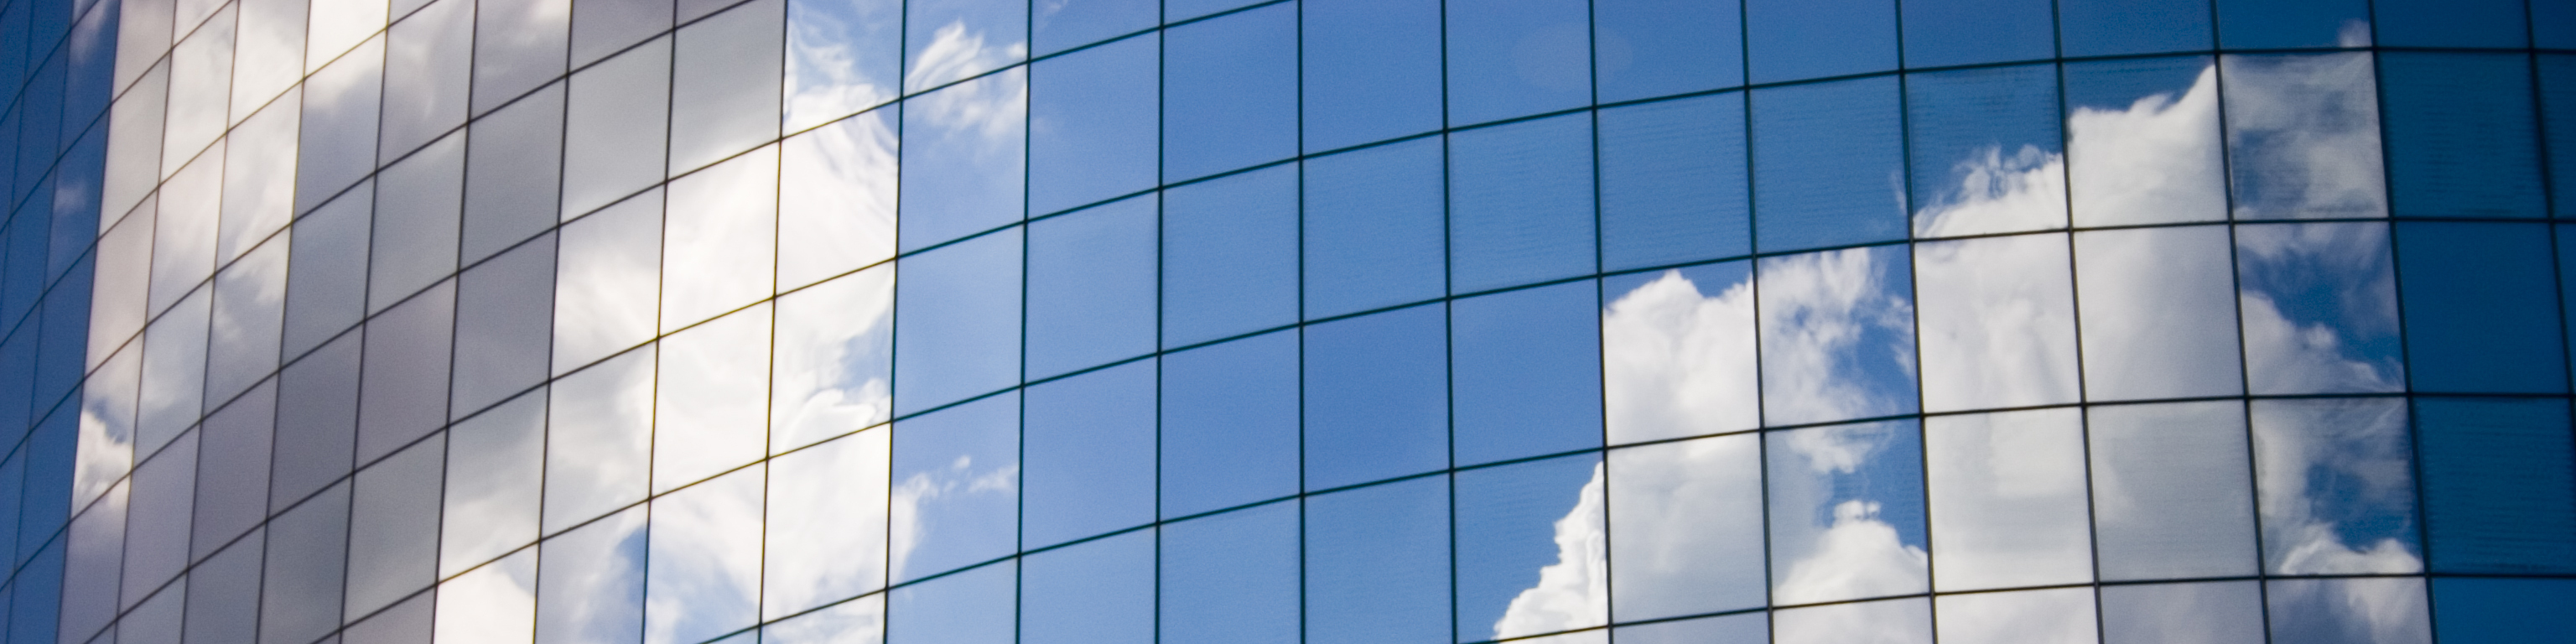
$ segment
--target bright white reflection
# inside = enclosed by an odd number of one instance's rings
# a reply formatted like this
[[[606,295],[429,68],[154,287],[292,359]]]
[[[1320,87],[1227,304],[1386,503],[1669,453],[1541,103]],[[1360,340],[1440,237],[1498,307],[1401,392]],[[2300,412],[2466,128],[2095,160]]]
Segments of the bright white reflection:
[[[304,49],[308,3],[303,0],[242,0],[239,5],[239,28],[232,82],[232,112],[237,119],[248,114],[300,80],[304,69],[301,63]],[[291,97],[276,104],[292,106],[294,102]],[[292,173],[285,173],[285,178],[291,181]]]
[[[1027,57],[1027,46],[1024,41],[1010,40],[1016,35],[1000,35],[994,40],[1006,40],[1007,44],[987,45],[987,33],[969,31],[963,20],[956,20],[935,30],[931,43],[921,49],[904,81],[905,92],[916,92],[1012,64]]]
[[[1612,445],[1750,429],[1759,423],[1755,345],[1753,287],[1749,274],[1730,283],[1699,285],[1679,270],[1668,270],[1648,283],[1622,294],[1604,308],[1601,325],[1608,438]]]
[[[661,194],[649,192],[564,225],[558,253],[553,340],[553,371],[559,375],[655,337],[661,254]]]
[[[2031,411],[1927,418],[1924,431],[1926,473],[1937,587],[1946,591],[2078,583],[2092,580],[2092,542],[2088,524],[2085,441],[2081,410],[2066,408]]]
[[[1553,523],[1553,541],[1559,553],[1557,562],[1541,567],[1537,585],[1518,594],[1507,606],[1505,613],[1494,626],[1494,639],[1501,639],[1606,625],[1609,621],[1609,572],[1602,464],[1595,463],[1590,480],[1581,488],[1575,509]],[[1559,641],[1557,637],[1539,641]]]
[[[1915,236],[1924,238],[2063,228],[2066,224],[2066,172],[2064,156],[2027,145],[2007,155],[2000,147],[1990,147],[1958,163],[1953,173],[1961,178],[1959,184],[1941,192],[1944,198],[1915,213]]]
[[[130,346],[106,361],[91,374],[80,391],[82,399],[78,431],[78,444],[72,493],[72,509],[82,508],[104,493],[131,469],[133,460],[134,427],[141,348]]]
[[[903,4],[898,0],[795,0],[789,5],[785,84],[785,130],[793,132],[894,99],[897,93],[892,73],[900,63],[897,48]]]
[[[441,523],[439,576],[444,577],[536,540],[540,518],[538,514],[544,462],[545,400],[541,392],[507,402],[454,426],[450,431]]]
[[[233,24],[235,13],[227,7],[171,50],[169,91],[162,135],[164,173],[190,162],[205,146],[221,137],[229,123],[230,93],[236,31]],[[205,157],[219,159],[219,153]]]
[[[306,74],[316,70],[387,25],[388,3],[316,1],[310,4],[307,48],[304,57]]]
[[[2403,388],[2403,364],[2396,352],[2397,303],[2385,224],[2300,224],[2238,227],[2235,235],[2242,269],[2240,298],[2250,390],[2257,394],[2393,392]]]
[[[2232,401],[2099,406],[2089,410],[2087,437],[2090,449],[2098,574],[2110,581],[2251,575],[2257,562],[2252,487],[2244,406]]]
[[[891,321],[894,280],[893,265],[887,264],[778,298],[771,404],[771,453],[778,453],[890,419]]]
[[[94,370],[144,328],[147,320],[146,302],[152,258],[150,248],[157,207],[153,200],[147,200],[133,214],[101,235],[95,251],[89,334],[83,372]]]
[[[2080,334],[2087,395],[2095,401],[2241,394],[2242,390],[2231,253],[2226,227],[2186,227],[2081,232],[2075,235]]]
[[[1930,644],[1933,640],[1929,601],[1919,598],[1845,604],[1777,611],[1773,613],[1772,640],[1776,644]]]
[[[2273,580],[2267,583],[2267,600],[2273,644],[2426,644],[2432,641],[2423,578],[2352,578],[2328,579]]]
[[[759,358],[766,354],[772,326],[769,306],[764,304],[673,335],[663,340],[653,435],[653,489],[657,492],[673,489],[763,457],[765,453],[765,405],[761,404],[767,392],[767,365]]]
[[[2415,492],[2406,408],[2402,398],[2259,401],[2252,406],[2254,441],[2267,570],[2274,574],[2416,573],[2424,569],[2414,541]]]
[[[883,641],[885,618],[884,594],[880,593],[852,600],[764,627],[761,631],[762,643],[767,644],[873,644]]]
[[[784,143],[779,188],[778,285],[781,290],[803,286],[893,257],[895,247],[899,140],[894,130],[896,107],[853,117],[798,136]]]
[[[2096,600],[2088,587],[2001,593],[1982,593],[1942,596],[1937,601],[1937,628],[1939,640],[1947,644],[2091,644],[2098,641],[2094,616]]]
[[[754,623],[760,590],[764,467],[756,465],[660,498],[653,503],[647,567],[644,640],[648,644],[693,644]]]
[[[289,99],[263,110],[234,129],[228,140],[217,261],[228,260],[245,252],[288,223],[292,215],[300,106]]]
[[[772,294],[778,198],[778,159],[775,148],[765,147],[675,180],[669,185],[669,208],[664,230],[661,330],[666,333],[729,311]]]
[[[531,642],[535,631],[537,552],[532,547],[464,574],[441,584],[436,593],[435,644],[507,644]]]
[[[1766,424],[1777,425],[1831,421],[1914,411],[1913,309],[1900,246],[1838,250],[1763,260],[1758,266],[1759,278],[1763,414]]]
[[[206,373],[211,298],[205,290],[196,291],[166,312],[144,334],[139,395],[127,404],[140,404],[131,413],[132,441],[143,445],[147,451],[172,438],[197,420],[203,408],[204,377]],[[120,383],[114,387],[131,386]]]
[[[2221,220],[2227,208],[2219,132],[2217,69],[2205,66],[2189,89],[2142,97],[2124,109],[2074,108],[2067,121],[2070,162],[2068,169],[2075,224],[2093,226]]]
[[[1928,590],[1928,559],[1918,527],[1902,516],[1919,516],[1921,500],[1912,494],[1915,461],[1913,427],[1905,423],[1875,423],[1812,428],[1767,434],[1772,572],[1774,604],[1798,604],[1917,593]]]
[[[1621,622],[1762,606],[1764,587],[1760,436],[1742,434],[1615,450],[1608,457],[1610,489],[1614,614]]]
[[[211,275],[215,266],[216,234],[219,226],[223,147],[220,143],[207,156],[179,171],[162,186],[153,244],[149,311],[157,315]]]
[[[881,427],[774,459],[766,527],[765,568],[762,618],[773,619],[884,587],[888,488],[891,464],[891,430]]]
[[[2104,586],[2101,590],[2102,630],[2106,644],[2261,644],[2265,641],[2261,589],[2256,581]]]
[[[1924,409],[1938,411],[2026,406],[2073,402],[2079,398],[2075,330],[2075,306],[2067,237],[2058,233],[1922,243],[1916,246],[1917,296]]]
[[[2224,57],[2224,96],[2230,169],[2238,219],[2260,219],[2385,216],[2386,208],[2374,59],[2366,51],[2309,55],[2237,55]]]
[[[543,530],[552,533],[644,498],[651,452],[654,389],[654,349],[647,347],[566,377],[552,384],[547,438]]]
[[[1610,642],[1608,630],[1592,630],[1583,632],[1559,634],[1550,636],[1513,640],[1517,644],[1606,644]]]

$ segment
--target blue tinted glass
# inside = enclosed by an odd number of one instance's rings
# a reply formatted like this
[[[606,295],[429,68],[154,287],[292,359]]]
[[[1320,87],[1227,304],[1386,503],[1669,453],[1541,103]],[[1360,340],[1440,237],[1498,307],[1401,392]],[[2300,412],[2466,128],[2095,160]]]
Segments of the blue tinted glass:
[[[1024,434],[1023,544],[1030,549],[1150,522],[1155,518],[1156,364],[1148,359],[1031,387],[1027,389]]]
[[[1750,246],[1747,194],[1743,94],[1737,93],[1602,110],[1598,115],[1601,249],[1604,270],[1619,270],[1749,254]]]
[[[2441,54],[2390,52],[2380,55],[2393,213],[2400,216],[2546,217],[2537,135],[2528,59],[2519,54]]]
[[[2576,630],[2576,615],[2564,608],[2576,604],[2576,580],[2560,579],[2446,578],[2432,580],[2432,598],[2439,640],[2447,644],[2500,644],[2549,641]]]
[[[1033,3],[1035,53],[1041,56],[1092,43],[1112,37],[1154,27],[1158,23],[1158,0],[1042,0]]]
[[[1029,227],[1027,293],[1028,323],[1027,373],[1032,380],[1150,352],[1154,349],[1156,292],[1156,199],[1150,194],[1030,223]]]
[[[1307,502],[1305,575],[1307,620],[1306,641],[1315,644],[1446,643],[1451,633],[1449,478],[1429,477],[1313,497]]]
[[[2255,395],[2395,391],[2403,389],[2404,375],[2394,283],[2385,224],[2372,223],[2239,226],[2236,232],[2239,298],[2250,389]]]
[[[2525,20],[2525,2],[2518,0],[2375,0],[2373,15],[2378,25],[2379,44],[2390,46],[2458,47],[2524,47],[2528,41]]]
[[[1998,232],[2063,227],[2065,197],[2062,186],[2063,160],[2057,69],[2053,64],[1916,74],[1907,78],[1909,147],[1914,231],[1919,236]]]
[[[1023,216],[1026,150],[1026,87],[1024,68],[966,82],[907,100],[903,114],[900,179],[904,195],[899,201],[899,236],[901,250],[915,250],[1018,221]]]
[[[907,414],[1009,386],[1018,381],[1021,358],[1021,229],[1013,228],[903,259],[899,266],[904,285],[897,297],[896,387],[897,415]]]
[[[1163,161],[1166,180],[1176,181],[1291,157],[1297,153],[1297,45],[1296,4],[1283,3],[1168,29],[1163,74],[1166,88]]]
[[[2540,225],[2405,223],[2398,226],[2399,275],[2412,385],[2417,390],[2448,392],[2565,392],[2568,372],[2562,362],[2562,339],[2550,261],[2548,230]]]
[[[1913,68],[2049,58],[2057,45],[2053,27],[2053,8],[2049,0],[1908,0],[1901,3],[1905,65]]]
[[[2213,47],[2210,7],[2205,0],[2059,0],[2058,5],[2059,37],[2064,56],[2085,56],[2204,50]]]
[[[1163,240],[1163,346],[1187,345],[1296,322],[1298,306],[1298,167],[1287,165],[1171,189],[1165,193]]]
[[[1295,493],[1298,489],[1298,334],[1293,329],[1167,355],[1163,359],[1161,435],[1162,517],[1182,516]]]
[[[1452,310],[1452,388],[1456,397],[1455,462],[1466,465],[1600,446],[1602,417],[1598,293],[1594,282],[1590,280],[1458,300]]]
[[[1590,273],[1596,268],[1591,116],[1587,112],[1458,133],[1452,136],[1450,238],[1453,293],[1477,291]]]
[[[1741,9],[1739,0],[1597,0],[1593,3],[1595,84],[1599,102],[1613,102],[1742,85]]]
[[[892,591],[888,599],[887,644],[1013,644],[1017,623],[1015,560],[1002,562]]]
[[[1927,589],[1926,538],[1920,435],[1917,421],[1903,421],[1810,428],[1765,434],[1766,482],[1770,527],[1772,603],[1792,604],[1922,592]]]
[[[1914,368],[1912,279],[1906,246],[1881,246],[1764,259],[1756,264],[1763,423],[1774,426],[1912,413],[1918,410]]]
[[[2307,47],[2356,47],[2372,45],[2368,0],[2215,0],[2221,45],[2229,49]]]
[[[1034,215],[1050,213],[1153,187],[1157,182],[1158,34],[1147,34],[1035,63],[1030,79],[1029,212]]]
[[[912,0],[904,9],[906,20],[905,93],[916,92],[1026,60],[1029,0]]]
[[[2541,101],[2544,110],[2542,127],[2548,152],[2547,162],[2551,172],[2550,182],[2553,188],[2553,207],[2559,217],[2576,217],[2576,56],[2548,55],[2538,57]],[[2569,0],[2570,24],[2576,24],[2576,0]],[[2576,41],[2566,46],[2576,47]]]
[[[1312,319],[1439,297],[1446,288],[1444,224],[1446,220],[1441,140],[1424,139],[1310,160],[1306,164],[1303,229],[1305,318]]]
[[[894,514],[913,517],[914,528],[894,545],[889,564],[892,579],[900,583],[1013,553],[1017,543],[1020,402],[1018,396],[1005,394],[895,423],[892,470],[895,489]]]
[[[1155,534],[1150,529],[1027,556],[1021,564],[1020,644],[1109,644],[1153,641],[1155,626]]]
[[[1887,0],[1745,0],[1744,10],[1750,60],[1750,82],[1762,83],[1889,70],[1898,65],[1896,14],[1894,3]]]
[[[2265,568],[2271,574],[2414,573],[2423,570],[2416,512],[2417,506],[2405,400],[2394,398],[2329,398],[2298,400],[2257,400],[2250,409]]]
[[[1591,42],[1587,27],[1589,3],[1582,0],[1455,0],[1443,3],[1448,13],[1446,30],[1449,121],[1455,126],[1584,106],[1591,101]]]
[[[1170,22],[1178,22],[1248,5],[1259,4],[1264,0],[1165,0],[1165,21]]]
[[[1599,625],[1609,598],[1592,584],[1605,582],[1606,563],[1590,545],[1604,539],[1599,454],[1588,454],[1462,472],[1456,475],[1455,499],[1457,640],[1469,642],[1529,635]],[[1541,571],[1558,566],[1552,579]]]
[[[1161,528],[1159,641],[1166,644],[1294,644],[1299,642],[1300,568],[1298,503],[1289,501],[1171,524]]]
[[[2565,49],[2576,48],[2576,0],[2532,0],[2528,2],[2534,47],[2553,49]]]
[[[1310,326],[1306,331],[1304,361],[1305,487],[1311,491],[1439,469],[1448,463],[1449,435],[1444,306],[1434,304]]]
[[[2576,448],[2571,448],[2569,407],[2564,400],[2495,400],[2426,398],[2417,402],[2427,529],[2436,571],[2523,574],[2576,572],[2576,482],[2567,465],[2576,458]]]
[[[1303,3],[1301,36],[1304,151],[1317,152],[1433,130],[1444,124],[1440,3],[1436,0],[1307,0]]]
[[[1767,252],[1905,238],[1905,211],[1897,197],[1903,161],[1901,120],[1896,81],[1890,77],[1757,90],[1752,96],[1756,249]]]

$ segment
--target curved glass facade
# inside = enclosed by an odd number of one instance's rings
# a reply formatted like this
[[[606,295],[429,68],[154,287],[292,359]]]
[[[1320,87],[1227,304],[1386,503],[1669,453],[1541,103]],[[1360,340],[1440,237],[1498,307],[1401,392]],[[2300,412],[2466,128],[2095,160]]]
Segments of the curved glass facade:
[[[1419,643],[2548,642],[2576,626],[2576,424],[2569,419],[2576,247],[2576,2],[2505,0],[9,0],[2,4],[11,212],[0,239],[0,425],[6,432],[7,642],[61,644]]]

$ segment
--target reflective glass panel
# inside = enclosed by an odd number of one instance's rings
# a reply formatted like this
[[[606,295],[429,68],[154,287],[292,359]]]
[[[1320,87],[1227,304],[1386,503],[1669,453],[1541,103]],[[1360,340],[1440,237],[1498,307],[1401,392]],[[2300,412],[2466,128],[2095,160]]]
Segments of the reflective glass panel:
[[[1157,266],[1157,201],[1153,195],[1146,195],[1034,222],[1028,225],[1025,375],[1033,380],[1151,352],[1156,344]]]
[[[2244,406],[2233,402],[2197,402],[2148,405],[2101,406],[2089,410],[2087,428],[2097,569],[2103,581],[2180,578],[2252,574],[2256,562],[2253,489]]]
[[[1051,213],[1154,187],[1158,176],[1160,91],[1157,75],[1160,35],[1150,33],[1035,63],[1030,71],[1028,212],[1033,215]]]
[[[1017,543],[1020,496],[1020,400],[1016,392],[979,400],[895,423],[894,431],[889,568],[898,584],[1012,553]]]
[[[903,147],[899,173],[904,196],[900,201],[900,249],[916,250],[1020,220],[1024,214],[1029,87],[1024,66],[956,84],[906,100],[902,117]]]
[[[1297,153],[1297,4],[1282,3],[1169,29],[1162,71],[1164,87],[1162,164],[1165,180],[1181,180],[1285,158]]]
[[[1922,441],[1915,421],[1892,421],[1772,432],[1764,434],[1770,523],[1772,603],[1800,604],[1925,592],[1929,583],[1925,542]],[[1775,614],[1775,628],[1788,631],[1788,613]],[[1851,641],[1828,638],[1796,641]]]
[[[1912,323],[1912,275],[1904,261],[1904,246],[1851,249],[1764,259],[1757,263],[1763,418],[1765,425],[1797,424],[1910,413],[1917,410]]]
[[[1597,269],[1595,234],[1597,197],[1592,166],[1592,122],[1585,114],[1576,114],[1459,133],[1451,136],[1449,242],[1452,293],[1464,293],[1582,274]]]
[[[772,459],[765,523],[762,618],[775,619],[884,587],[891,452],[890,431],[879,427]],[[825,631],[819,623],[802,628]]]
[[[1019,613],[1022,628],[1017,641],[1026,644],[1077,644],[1155,641],[1155,532],[1149,531],[1132,532],[1027,556],[1022,562]]]
[[[1447,289],[1444,228],[1447,216],[1441,141],[1424,139],[1315,159],[1305,163],[1303,229],[1303,305],[1307,319],[1345,314],[1441,296]]]
[[[1288,501],[1169,524],[1161,528],[1159,545],[1158,640],[1178,644],[1290,644],[1300,641],[1300,504]]]
[[[1934,411],[2011,407],[2074,402],[2080,397],[2074,294],[2068,238],[2057,233],[1921,243],[1914,248],[1924,409]]]
[[[1155,361],[1145,359],[1030,387],[1026,393],[1022,462],[1027,491],[1023,496],[1022,544],[1036,548],[1153,521],[1156,507]]]
[[[1718,257],[1741,256],[1751,250],[1742,93],[1668,101],[1600,111],[1597,118],[1601,263],[1605,269],[1615,270]]]
[[[2571,461],[2568,408],[2557,400],[2463,399],[2426,398],[2416,401],[2427,527],[2436,566],[2443,570],[2509,573],[2563,572],[2576,565],[2576,497],[2576,487],[2565,464]]]
[[[1322,643],[1448,643],[1452,624],[1450,501],[1448,477],[1426,477],[1312,497],[1306,500],[1304,576],[1307,591],[1304,603],[1306,641]]]
[[[1023,295],[1020,288],[1021,230],[1014,228],[907,258],[898,265],[907,285],[897,291],[896,375],[898,415],[911,413],[1011,385],[1018,380],[1022,359],[1020,346]]]
[[[1601,345],[1604,406],[1608,443],[1615,444],[1716,433],[1758,427],[1760,412],[1755,357],[1755,314],[1750,263],[1737,262],[1602,279]]]
[[[2239,301],[2250,389],[2257,394],[2285,394],[2395,391],[2404,385],[2405,370],[2399,352],[2397,298],[2387,243],[2387,227],[2378,223],[2241,226],[2236,231]]]
[[[1295,493],[1299,488],[1298,332],[1282,331],[1166,355],[1162,359],[1160,434],[1158,438],[1161,516],[1182,516]]]
[[[1603,625],[1609,622],[1609,562],[1601,545],[1608,537],[1601,458],[1593,453],[1461,472],[1456,475],[1454,522],[1457,565],[1457,631],[1460,642],[1534,635]]]
[[[1600,320],[1593,305],[1602,297],[1590,280],[1457,300],[1453,306],[1450,334],[1451,390],[1454,397],[1454,463],[1469,465],[1595,447],[1602,442],[1601,345]]]
[[[2079,226],[2222,220],[2229,209],[2221,144],[2217,68],[2205,57],[2072,62],[2062,67],[2068,156],[2068,187],[2073,222]]]
[[[687,644],[701,642],[756,622],[760,594],[764,466],[757,465],[669,494],[653,502],[647,552],[644,609],[644,641],[648,644]]]
[[[1751,82],[1764,83],[1886,70],[1898,66],[1896,6],[1885,0],[1743,0]]]
[[[1898,85],[1891,77],[1788,86],[1754,91],[1751,100],[1756,249],[1771,252],[1905,238],[1905,210],[1894,182],[1901,180],[1904,160]]]
[[[1302,0],[1300,4],[1301,105],[1303,149],[1313,153],[1433,130],[1443,126],[1442,4],[1435,0]]]
[[[1760,436],[1741,434],[1610,451],[1608,459],[1610,557],[1617,573],[1611,577],[1612,611],[1620,622],[1756,607],[1764,604]]]
[[[1926,418],[1923,437],[1936,587],[1947,591],[2080,583],[2091,580],[2093,538],[2089,528],[2083,415],[2073,407],[2027,411]],[[2089,618],[2074,626],[2036,618],[2040,615],[2065,615],[2061,599],[2008,600],[1956,609],[1974,615],[1962,633],[2025,627],[2048,633],[2079,626],[2089,631]],[[1944,618],[1942,628],[1952,628],[1952,621]],[[1946,616],[1952,609],[1946,602],[1941,609]],[[2089,596],[2076,600],[2089,606]]]
[[[2412,450],[2405,401],[2389,397],[2303,400],[2265,400],[2252,402],[2253,441],[2267,571],[2277,574],[2415,573],[2423,570]]]
[[[1592,97],[1591,46],[1588,24],[1589,3],[1566,0],[1463,0],[1442,3],[1447,15],[1443,38],[1447,51],[1446,93],[1449,121],[1455,126],[1578,107],[1588,103]]]
[[[1162,225],[1161,304],[1163,347],[1183,346],[1290,323],[1298,320],[1299,173],[1296,166],[1281,166],[1170,189],[1164,193]]]
[[[1433,304],[1311,326],[1304,332],[1304,477],[1306,490],[1325,489],[1438,469],[1449,464],[1449,413],[1445,306]]]
[[[2233,55],[2222,58],[2230,176],[2236,219],[2377,217],[2387,215],[2386,179],[2382,168],[2381,130],[2372,57],[2364,52],[2314,55]]]
[[[1597,100],[1605,102],[1628,100],[1743,84],[1742,15],[1740,2],[1693,2],[1673,0],[1606,0],[1592,3],[1592,50]]]
[[[2243,389],[2235,315],[2228,232],[2225,227],[2180,227],[2081,232],[2074,235],[2080,349],[2084,358],[2084,386],[2088,399],[2108,400],[2239,394]]]

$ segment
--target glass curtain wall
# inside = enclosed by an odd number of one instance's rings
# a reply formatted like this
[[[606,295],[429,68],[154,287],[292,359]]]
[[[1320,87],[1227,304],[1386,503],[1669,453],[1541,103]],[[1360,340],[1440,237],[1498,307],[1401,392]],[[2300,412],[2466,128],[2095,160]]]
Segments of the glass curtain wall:
[[[18,156],[8,229],[0,365],[64,368],[0,426],[32,426],[0,473],[23,484],[9,641],[46,644],[1336,642],[2514,642],[2576,628],[2576,450],[2569,413],[2576,195],[2576,7],[2556,0],[391,0],[92,0],[72,34],[45,69],[114,82],[46,157],[106,168],[89,193]]]

